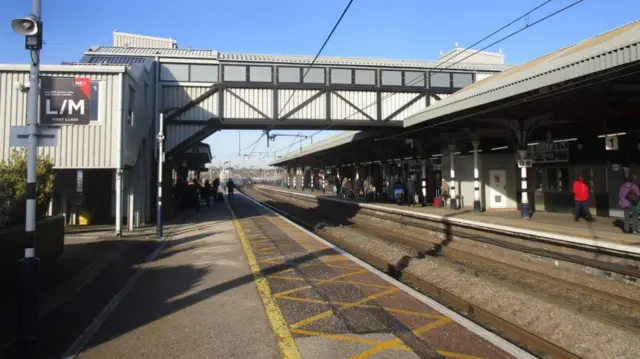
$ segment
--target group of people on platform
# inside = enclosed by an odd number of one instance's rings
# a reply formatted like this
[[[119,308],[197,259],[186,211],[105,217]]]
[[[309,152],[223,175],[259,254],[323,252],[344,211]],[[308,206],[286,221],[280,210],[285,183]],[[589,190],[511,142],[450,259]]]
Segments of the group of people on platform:
[[[389,196],[384,190],[385,184],[383,177],[377,177],[374,183],[373,177],[368,177],[363,180],[358,178],[354,180],[345,176],[341,179],[336,176],[332,178],[326,178],[321,186],[323,191],[331,190],[340,197],[352,199],[359,197],[364,197],[370,200],[384,200],[393,199],[397,202],[412,205],[419,204],[421,200],[416,187],[415,175],[411,175],[405,184],[401,181],[400,177],[396,175],[393,185],[393,195]],[[627,176],[619,190],[619,206],[624,210],[624,222],[623,229],[625,233],[634,234],[640,234],[640,229],[638,228],[640,211],[640,189],[637,176]],[[573,183],[572,189],[574,200],[573,214],[576,222],[583,218],[590,222],[594,221],[588,205],[590,193],[589,186],[582,175],[578,175]],[[438,199],[442,206],[446,205],[451,196],[450,184],[442,178]]]
[[[195,178],[188,180],[178,178],[173,188],[173,200],[178,210],[183,210],[194,209],[197,213],[200,209],[202,200],[207,208],[211,207],[211,202],[223,201],[223,192],[225,188],[230,197],[233,197],[236,186],[232,178],[231,178],[224,184],[224,188],[221,188],[221,182],[219,178],[215,178],[211,183],[207,178],[202,185],[199,179]]]
[[[640,213],[640,188],[637,183],[639,179],[634,175],[630,175],[625,177],[622,185],[620,186],[618,196],[618,204],[623,209],[624,213],[623,231],[628,234],[640,234],[638,226],[638,217]],[[578,222],[580,218],[584,218],[589,222],[593,222],[594,220],[588,206],[590,194],[589,186],[582,175],[578,175],[573,184],[572,189],[574,196],[574,204],[573,213],[575,221]]]

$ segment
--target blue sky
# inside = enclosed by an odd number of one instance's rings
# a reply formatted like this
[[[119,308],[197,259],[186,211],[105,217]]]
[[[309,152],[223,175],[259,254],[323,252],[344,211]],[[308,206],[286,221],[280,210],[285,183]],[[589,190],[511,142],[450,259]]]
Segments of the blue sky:
[[[225,1],[208,0],[172,1],[163,0],[149,1],[114,0],[102,1],[43,0],[43,14],[46,44],[42,54],[44,64],[78,60],[90,45],[111,44],[113,30],[178,39],[179,47],[212,48],[220,51],[274,54],[315,54],[349,0],[247,0]],[[457,40],[464,48],[543,2],[539,0],[469,0],[447,1],[415,0],[356,0],[322,54],[332,56],[374,57],[435,60],[441,50],[449,51]],[[636,20],[640,10],[640,2],[629,0],[586,0],[576,6],[517,35],[488,50],[504,50],[507,63],[518,64],[600,33]],[[0,42],[3,46],[0,63],[24,63],[27,59],[23,39],[12,33],[9,24],[12,18],[28,14],[31,9],[31,0],[9,0],[3,4],[2,18],[7,26],[0,27]],[[238,157],[238,131],[223,131],[208,138],[217,161],[231,159],[235,164],[262,166],[270,160],[256,156],[245,159]],[[530,23],[569,4],[575,0],[554,0],[530,16]],[[246,147],[260,136],[261,131],[242,131],[241,146]],[[296,139],[283,137],[271,145],[270,151],[288,147]],[[480,45],[486,45],[525,25],[521,21]],[[266,143],[263,139],[256,147],[255,152],[266,152]],[[315,136],[314,142],[336,133],[327,131]],[[301,132],[308,135],[315,131]]]

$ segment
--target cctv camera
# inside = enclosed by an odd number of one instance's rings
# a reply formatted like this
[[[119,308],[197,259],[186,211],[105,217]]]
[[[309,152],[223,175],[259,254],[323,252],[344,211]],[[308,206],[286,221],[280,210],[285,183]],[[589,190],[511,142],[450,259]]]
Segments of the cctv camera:
[[[12,20],[11,25],[13,30],[16,34],[28,36],[35,35],[40,31],[38,19],[33,15],[28,15],[27,17],[19,18]]]
[[[27,92],[29,88],[30,87],[26,85],[19,81],[16,81],[14,84],[14,89],[20,92]]]

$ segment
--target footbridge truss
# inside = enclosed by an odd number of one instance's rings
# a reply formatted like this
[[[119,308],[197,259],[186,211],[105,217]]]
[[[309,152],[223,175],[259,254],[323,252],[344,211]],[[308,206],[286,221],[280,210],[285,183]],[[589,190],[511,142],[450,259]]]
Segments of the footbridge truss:
[[[470,84],[510,68],[510,65],[494,64],[461,63],[451,66],[437,62],[320,57],[311,68],[312,57],[220,53],[212,50],[126,48],[104,46],[90,49],[88,62],[105,62],[130,61],[134,58],[147,62],[152,57],[156,63],[156,90],[158,94],[158,110],[164,113],[166,148],[169,155],[177,153],[202,140],[216,131],[226,129],[309,129],[358,130],[401,126],[404,119],[425,109],[432,104]]]

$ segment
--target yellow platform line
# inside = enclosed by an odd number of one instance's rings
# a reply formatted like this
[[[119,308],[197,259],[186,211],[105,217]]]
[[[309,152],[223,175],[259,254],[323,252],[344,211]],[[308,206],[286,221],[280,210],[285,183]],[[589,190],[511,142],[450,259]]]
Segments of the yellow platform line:
[[[266,279],[263,275],[260,267],[251,249],[251,245],[248,242],[242,227],[235,213],[232,208],[228,206],[233,218],[233,222],[253,275],[255,284],[264,306],[266,314],[277,338],[277,345],[284,359],[303,359],[286,322],[277,304],[271,295],[271,290]]]

